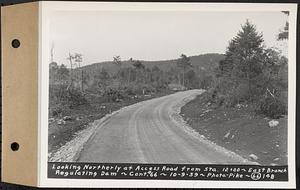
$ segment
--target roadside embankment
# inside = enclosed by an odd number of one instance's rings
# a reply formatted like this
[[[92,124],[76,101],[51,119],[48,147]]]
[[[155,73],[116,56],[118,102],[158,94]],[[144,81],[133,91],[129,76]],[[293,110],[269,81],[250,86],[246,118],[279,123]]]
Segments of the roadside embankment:
[[[255,114],[249,106],[247,105],[240,104],[235,107],[231,108],[220,107],[216,108],[209,102],[207,102],[203,95],[199,95],[193,100],[184,105],[181,110],[181,115],[188,124],[196,131],[211,141],[248,159],[259,163],[263,165],[287,165],[287,117],[285,117],[275,120]]]

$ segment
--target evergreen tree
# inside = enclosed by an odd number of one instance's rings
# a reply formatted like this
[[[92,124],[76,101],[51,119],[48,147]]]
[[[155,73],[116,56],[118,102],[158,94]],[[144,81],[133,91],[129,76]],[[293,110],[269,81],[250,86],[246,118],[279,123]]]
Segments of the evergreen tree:
[[[257,108],[256,112],[275,118],[286,113],[286,104],[281,98],[286,90],[287,80],[287,59],[281,56],[280,53],[275,50],[265,48],[263,42],[264,42],[262,34],[257,32],[255,26],[248,21],[241,27],[242,28],[234,38],[229,43],[224,60],[220,61],[217,75],[218,77],[212,96],[215,102],[221,105],[232,106],[242,102],[254,103]]]
[[[282,29],[284,30],[281,30],[277,37],[277,40],[288,40],[289,28],[289,23],[288,20],[285,24],[284,28]],[[281,11],[288,16],[289,16],[289,11]]]
[[[137,60],[138,61],[134,61],[133,65],[136,69],[140,70],[138,69],[144,69],[145,67],[142,63],[141,61]]]
[[[257,32],[255,26],[248,21],[243,25],[241,30],[238,32],[237,36],[232,39],[229,43],[225,56],[226,56],[225,60],[222,60],[219,65],[219,68],[221,72],[221,75],[225,75],[227,76],[243,78],[249,80],[259,75],[262,71],[262,62],[264,54],[263,36]]]
[[[145,65],[144,64],[143,65],[141,61],[137,60],[131,65],[133,65],[136,71],[136,82],[143,82],[144,78],[143,74],[145,69]]]
[[[229,45],[225,54],[225,60],[220,61],[217,75],[219,77],[216,89],[219,93],[221,97],[226,97],[222,102],[227,105],[232,106],[239,102],[246,101],[251,101],[260,96],[263,92],[264,80],[263,81],[264,73],[264,68],[266,64],[267,57],[265,51],[263,36],[262,34],[257,32],[256,27],[247,20],[235,37],[229,42]]]

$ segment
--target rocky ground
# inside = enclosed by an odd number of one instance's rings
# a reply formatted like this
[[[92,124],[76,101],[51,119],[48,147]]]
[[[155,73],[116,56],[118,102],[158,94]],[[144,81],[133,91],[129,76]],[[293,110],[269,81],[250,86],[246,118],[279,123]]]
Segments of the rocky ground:
[[[208,139],[225,148],[237,153],[245,158],[259,163],[263,165],[287,165],[287,116],[274,120],[260,115],[256,115],[248,105],[239,104],[233,108],[223,108],[221,107],[217,108],[207,101],[206,102],[202,94],[195,99],[186,104],[181,110],[181,114],[189,125],[198,132],[203,135]]]

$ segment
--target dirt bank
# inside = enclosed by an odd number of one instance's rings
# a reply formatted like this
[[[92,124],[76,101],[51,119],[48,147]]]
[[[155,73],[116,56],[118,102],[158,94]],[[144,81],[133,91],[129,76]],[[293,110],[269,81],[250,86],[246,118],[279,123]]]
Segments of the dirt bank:
[[[287,165],[287,117],[276,120],[280,123],[276,126],[270,128],[269,123],[272,119],[264,117],[260,115],[256,115],[248,105],[240,105],[233,108],[214,108],[210,103],[206,102],[202,94],[195,99],[183,106],[180,113],[187,123],[194,129],[208,139],[225,148],[237,153],[245,158],[252,160],[264,165]]]

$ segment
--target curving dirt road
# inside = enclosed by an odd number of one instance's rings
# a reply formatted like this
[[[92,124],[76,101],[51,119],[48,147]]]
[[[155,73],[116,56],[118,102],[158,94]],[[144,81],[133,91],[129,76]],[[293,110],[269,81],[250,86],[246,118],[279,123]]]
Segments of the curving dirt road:
[[[176,164],[183,163],[206,164],[244,164],[251,163],[239,156],[212,143],[185,125],[178,113],[184,102],[202,93],[202,90],[189,90],[154,99],[149,100],[129,106],[121,110],[99,125],[96,131],[84,147],[80,154],[78,162],[88,162],[109,163],[113,162],[122,163],[171,163]]]

